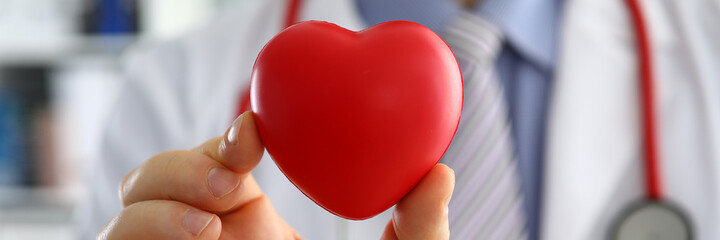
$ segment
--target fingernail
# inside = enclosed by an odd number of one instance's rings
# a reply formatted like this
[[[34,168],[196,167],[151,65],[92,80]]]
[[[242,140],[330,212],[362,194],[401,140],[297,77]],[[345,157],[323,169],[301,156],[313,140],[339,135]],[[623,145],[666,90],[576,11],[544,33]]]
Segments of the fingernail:
[[[217,198],[223,197],[234,190],[239,184],[239,176],[233,172],[229,170],[222,168],[214,168],[209,171],[208,176],[208,182],[209,188],[213,195]]]
[[[225,136],[225,141],[227,146],[233,146],[237,145],[238,141],[238,135],[242,122],[243,118],[245,114],[241,114],[239,117],[234,120],[227,132]]]
[[[195,236],[199,235],[209,224],[214,216],[209,213],[195,209],[189,209],[185,212],[184,219],[184,225],[187,231],[188,231]]]

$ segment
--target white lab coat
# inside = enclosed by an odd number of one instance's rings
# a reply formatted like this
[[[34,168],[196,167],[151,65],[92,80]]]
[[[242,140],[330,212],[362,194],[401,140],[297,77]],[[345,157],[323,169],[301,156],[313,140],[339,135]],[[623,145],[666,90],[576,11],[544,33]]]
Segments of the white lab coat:
[[[542,230],[544,239],[601,239],[617,210],[641,195],[637,114],[635,50],[625,9],[619,0],[569,0],[565,19],[561,60],[551,111]],[[124,175],[156,153],[173,149],[188,149],[212,137],[221,135],[235,116],[240,94],[248,84],[254,59],[264,44],[281,29],[286,7],[285,0],[245,0],[223,13],[208,25],[173,41],[136,47],[126,58],[127,80],[108,124],[98,163],[92,167],[90,199],[79,208],[79,226],[85,239],[92,239],[100,228],[121,210],[116,188]],[[720,32],[703,33],[717,21],[707,20],[719,15],[717,3],[712,9],[696,1],[659,0],[646,7],[651,16],[651,29],[658,63],[664,162],[668,195],[691,213],[701,240],[718,239],[719,211],[717,204],[720,151],[716,148],[720,134],[720,97],[717,80],[720,74],[713,66],[719,63],[720,51],[716,43],[720,42]],[[302,195],[282,174],[267,155],[253,174],[280,214],[306,239],[378,239],[390,217],[389,211],[366,221],[345,221],[327,212]],[[326,20],[356,31],[365,27],[352,0],[305,0],[299,15],[301,20]]]

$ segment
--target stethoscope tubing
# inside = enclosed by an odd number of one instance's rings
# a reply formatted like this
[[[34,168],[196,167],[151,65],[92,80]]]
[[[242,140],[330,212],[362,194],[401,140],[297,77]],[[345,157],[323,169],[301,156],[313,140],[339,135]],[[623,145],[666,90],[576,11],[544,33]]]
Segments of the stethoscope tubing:
[[[646,196],[649,200],[656,201],[662,200],[663,196],[663,189],[662,182],[659,150],[658,145],[657,115],[655,100],[655,81],[651,44],[645,16],[637,0],[626,0],[625,2],[629,11],[633,26],[637,47],[637,61],[639,72],[638,80],[639,82],[639,92],[641,111],[641,122],[644,164],[644,171],[646,183]]]

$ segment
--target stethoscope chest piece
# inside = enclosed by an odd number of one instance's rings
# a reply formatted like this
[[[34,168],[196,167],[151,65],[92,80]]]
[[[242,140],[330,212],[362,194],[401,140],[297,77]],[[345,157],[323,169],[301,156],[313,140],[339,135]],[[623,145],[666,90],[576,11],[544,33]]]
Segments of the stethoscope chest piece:
[[[693,240],[691,226],[686,215],[679,209],[667,203],[654,201],[643,201],[631,207],[618,219],[610,237],[611,240]]]

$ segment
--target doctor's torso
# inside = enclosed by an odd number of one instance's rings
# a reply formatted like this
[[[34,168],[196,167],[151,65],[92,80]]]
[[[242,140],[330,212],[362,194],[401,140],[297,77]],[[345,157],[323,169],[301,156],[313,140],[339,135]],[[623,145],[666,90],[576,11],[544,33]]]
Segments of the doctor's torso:
[[[550,107],[541,230],[542,239],[603,239],[614,218],[628,205],[642,196],[636,76],[635,49],[626,11],[620,1],[582,0],[568,2],[563,20],[560,59]],[[264,44],[282,29],[287,0],[248,0],[228,9],[208,25],[174,41],[137,47],[126,59],[127,81],[113,115],[109,119],[99,162],[92,170],[91,181],[92,189],[89,203],[81,209],[80,227],[88,240],[111,218],[119,212],[121,205],[117,197],[117,185],[125,174],[151,156],[162,151],[192,147],[211,137],[221,135],[237,113],[237,105],[249,81],[254,60]],[[702,33],[714,25],[690,16],[704,6],[698,1],[646,1],[658,72],[658,100],[662,139],[663,173],[669,198],[686,210],[693,221],[697,239],[716,239],[720,237],[720,198],[720,151],[717,147],[720,135],[720,87],[717,80],[720,75],[720,47],[710,44],[720,42],[720,31]],[[306,239],[378,239],[389,219],[389,211],[366,221],[345,221],[327,212],[307,198],[286,179],[266,154],[253,175],[282,217]],[[326,20],[352,30],[365,28],[353,1],[346,0],[305,0],[300,12],[299,20]],[[716,2],[713,10],[702,10],[700,16],[717,16],[720,6]]]

